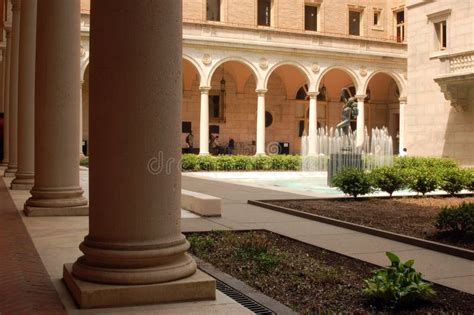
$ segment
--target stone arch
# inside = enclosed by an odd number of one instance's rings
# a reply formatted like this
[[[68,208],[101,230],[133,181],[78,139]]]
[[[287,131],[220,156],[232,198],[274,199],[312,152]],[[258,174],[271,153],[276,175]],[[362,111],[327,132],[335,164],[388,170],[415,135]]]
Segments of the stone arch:
[[[376,70],[371,73],[367,78],[364,83],[363,89],[363,93],[366,93],[367,90],[370,82],[372,78],[376,75],[381,73],[387,75],[393,79],[397,85],[398,88],[400,93],[400,97],[406,97],[405,80],[398,73],[386,70]]]
[[[340,70],[347,74],[351,79],[356,89],[358,92],[361,85],[361,84],[357,75],[353,70],[345,66],[337,65],[332,66],[328,67],[322,71],[316,82],[315,88],[318,90],[322,80],[326,74],[332,70],[336,70],[334,69]]]
[[[192,57],[186,54],[183,54],[183,59],[187,61],[193,65],[197,72],[199,76],[200,86],[206,85],[206,84],[204,72],[200,64]]]
[[[267,89],[268,82],[271,76],[274,72],[274,71],[283,66],[290,66],[294,67],[299,70],[299,71],[303,76],[305,78],[305,82],[304,83],[308,84],[310,90],[311,90],[312,82],[312,78],[310,74],[304,66],[296,62],[290,61],[283,61],[277,63],[268,70],[263,83],[263,89]]]
[[[254,76],[257,88],[258,89],[260,85],[261,79],[258,69],[251,62],[244,58],[240,57],[226,57],[216,62],[212,67],[209,72],[209,74],[205,81],[206,83],[204,86],[211,86],[212,78],[219,67],[227,62],[232,61],[243,64],[244,65],[248,67],[252,75]]]
[[[80,79],[82,83],[84,80],[84,76],[85,72],[89,65],[90,60],[89,59],[89,54],[86,50],[85,55],[85,56],[81,61],[81,68]]]

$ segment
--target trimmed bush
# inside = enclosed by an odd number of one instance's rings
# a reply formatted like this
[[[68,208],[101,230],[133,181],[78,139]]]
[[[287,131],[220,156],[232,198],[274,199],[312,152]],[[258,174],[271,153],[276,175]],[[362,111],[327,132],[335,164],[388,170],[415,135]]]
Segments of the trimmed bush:
[[[440,175],[439,187],[443,190],[452,195],[460,192],[464,187],[466,181],[464,172],[460,169],[456,167],[457,168],[449,168],[442,171]]]
[[[410,189],[425,196],[426,193],[431,192],[437,189],[439,185],[438,175],[431,170],[425,167],[422,167],[411,170],[405,171],[405,176],[407,176],[407,184]]]
[[[457,168],[458,164],[453,160],[445,158],[421,157],[395,157],[394,162],[394,166],[401,169],[411,169],[424,168],[440,170],[452,168]]]
[[[435,227],[440,230],[446,230],[458,234],[474,234],[474,203],[464,203],[456,207],[445,207],[438,215],[436,219]]]
[[[387,252],[386,254],[392,264],[388,268],[374,270],[372,277],[364,281],[366,286],[363,290],[363,293],[374,300],[379,306],[393,308],[402,303],[415,301],[419,299],[435,297],[436,293],[433,289],[431,284],[423,280],[422,274],[418,272],[413,268],[414,260],[409,260],[404,263],[400,261],[399,257],[393,253]]]
[[[332,179],[332,184],[346,194],[353,196],[355,199],[359,196],[368,194],[374,191],[370,175],[360,169],[356,168],[345,168]]]
[[[373,170],[371,174],[373,182],[376,188],[387,193],[392,197],[393,192],[400,190],[404,188],[405,184],[403,173],[400,169],[393,167],[380,167],[382,168],[377,168]]]

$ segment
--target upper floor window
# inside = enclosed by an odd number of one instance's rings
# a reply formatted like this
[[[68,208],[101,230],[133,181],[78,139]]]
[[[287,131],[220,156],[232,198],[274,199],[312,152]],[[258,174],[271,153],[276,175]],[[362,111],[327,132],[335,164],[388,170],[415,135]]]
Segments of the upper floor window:
[[[395,12],[396,26],[396,36],[397,42],[404,42],[405,40],[405,14],[404,10],[399,11]]]
[[[359,11],[354,11],[350,10],[349,13],[349,34],[352,35],[360,36],[361,28],[361,12]]]
[[[379,10],[374,10],[373,21],[373,25],[376,26],[381,26],[381,11]]]
[[[258,0],[257,24],[261,26],[271,26],[271,16],[272,4],[272,0]]]
[[[221,21],[221,0],[207,0],[206,9],[207,20],[210,21]]]
[[[445,20],[434,24],[439,50],[445,50],[447,47],[447,21]]]
[[[317,19],[318,7],[313,5],[305,5],[305,30],[312,31],[317,31],[317,23],[318,23]]]

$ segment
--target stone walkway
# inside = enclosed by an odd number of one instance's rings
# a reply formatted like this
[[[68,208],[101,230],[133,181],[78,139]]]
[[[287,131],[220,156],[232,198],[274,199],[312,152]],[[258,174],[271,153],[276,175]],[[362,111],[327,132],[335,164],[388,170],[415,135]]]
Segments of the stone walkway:
[[[405,259],[414,258],[416,262],[415,267],[426,275],[429,280],[474,294],[474,263],[468,260],[365,234],[265,209],[247,204],[248,199],[285,199],[308,198],[306,196],[228,183],[190,177],[185,175],[183,179],[183,189],[205,193],[223,198],[223,214],[221,218],[198,218],[183,211],[182,228],[184,232],[218,230],[265,229],[289,236],[304,242],[383,266],[387,264],[385,250],[393,251]],[[229,314],[244,314],[249,312],[234,301],[219,292],[217,301],[131,307],[114,309],[78,310],[61,280],[63,263],[73,262],[81,255],[78,246],[88,231],[88,217],[26,217],[20,212],[16,213],[16,223],[25,223],[16,226],[17,232],[8,232],[12,224],[2,221],[15,214],[11,198],[20,211],[29,194],[25,191],[10,191],[10,200],[4,182],[8,185],[12,179],[4,178],[0,185],[0,220],[1,232],[0,241],[7,242],[12,239],[10,235],[14,235],[15,243],[9,245],[19,253],[28,253],[36,258],[35,266],[45,267],[48,275],[68,313],[73,314],[132,314],[136,313],[145,314]],[[5,279],[0,279],[4,292],[0,288],[0,314],[10,314],[1,307],[8,307],[12,301],[17,304],[23,301],[37,301],[35,296],[40,297],[40,292],[32,290],[24,286],[16,291],[18,295],[8,295],[9,286],[3,285],[14,277],[13,273],[3,271],[7,263],[4,257],[4,244],[0,243],[2,255],[0,262],[0,273]],[[19,280],[21,285],[26,284],[51,287],[44,272],[40,278],[30,281],[26,275]],[[82,170],[81,176],[83,187],[87,190],[87,170]],[[30,247],[22,247],[25,237],[30,241]],[[22,293],[30,297],[21,299]],[[39,262],[38,253],[44,266]],[[40,303],[44,308],[46,303]]]

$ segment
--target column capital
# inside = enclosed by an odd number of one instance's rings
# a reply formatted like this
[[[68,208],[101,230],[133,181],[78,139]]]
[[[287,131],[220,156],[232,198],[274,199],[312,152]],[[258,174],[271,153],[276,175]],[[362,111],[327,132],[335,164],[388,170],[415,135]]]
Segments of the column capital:
[[[258,96],[264,96],[267,92],[269,90],[265,89],[257,89],[256,92]]]
[[[315,98],[321,93],[318,91],[310,91],[312,92],[307,92],[307,94],[310,99]]]
[[[199,89],[200,90],[202,94],[208,94],[211,89],[211,87],[209,86],[200,86]]]
[[[368,95],[355,95],[355,96],[359,102],[364,102],[364,101],[367,96]]]
[[[407,101],[407,97],[400,97],[399,100],[400,105],[406,105]]]

